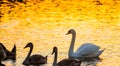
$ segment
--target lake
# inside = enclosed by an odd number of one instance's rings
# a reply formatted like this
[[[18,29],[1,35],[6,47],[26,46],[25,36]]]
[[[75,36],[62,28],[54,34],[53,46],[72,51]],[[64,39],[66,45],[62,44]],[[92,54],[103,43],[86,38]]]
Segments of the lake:
[[[120,64],[120,50],[119,52],[120,46],[120,19],[120,11],[119,7],[120,0],[119,2],[118,0],[116,5],[112,0],[110,0],[110,2],[105,1],[104,3],[102,0],[103,5],[96,5],[96,2],[90,1],[91,0],[81,1],[76,0],[74,1],[65,0],[59,1],[50,1],[46,0],[40,1],[35,0],[37,1],[32,1],[25,3],[27,4],[22,3],[14,2],[16,3],[11,3],[7,2],[7,3],[1,5],[1,10],[0,31],[0,42],[4,44],[8,50],[11,50],[14,45],[14,43],[17,47],[17,53],[16,62],[14,63],[11,61],[5,61],[1,63],[3,63],[7,66],[23,66],[22,63],[25,58],[26,57],[29,50],[29,48],[23,49],[28,42],[33,42],[34,46],[32,54],[40,54],[44,56],[48,55],[48,62],[45,66],[50,66],[52,65],[54,56],[51,53],[54,46],[57,46],[59,54],[58,55],[58,62],[63,59],[68,58],[68,51],[70,44],[72,36],[70,35],[65,35],[68,31],[70,29],[75,29],[76,33],[76,39],[75,43],[74,52],[80,46],[84,43],[92,43],[101,47],[101,49],[107,48],[106,49],[100,56],[101,60],[103,61],[97,63],[93,62],[89,65],[86,64],[86,62],[82,62],[81,66],[119,66]],[[96,65],[92,65],[92,63],[96,63]]]

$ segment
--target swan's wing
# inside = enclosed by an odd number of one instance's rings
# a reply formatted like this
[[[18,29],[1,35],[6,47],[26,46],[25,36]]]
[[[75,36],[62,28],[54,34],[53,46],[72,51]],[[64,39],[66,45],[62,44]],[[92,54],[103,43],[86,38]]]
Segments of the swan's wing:
[[[79,63],[80,65],[79,60],[71,58],[72,59],[64,59],[59,62],[58,61],[58,66],[75,66],[76,63]]]
[[[43,64],[47,63],[47,59],[41,55],[37,54],[35,54],[29,57],[29,62],[32,64]]]
[[[102,54],[102,53],[106,48],[102,50],[99,50],[92,55],[94,57],[100,57],[98,56]]]
[[[76,52],[75,53],[78,57],[87,56],[88,56],[96,52],[101,48],[93,44],[89,43],[86,43],[84,44],[78,48]]]

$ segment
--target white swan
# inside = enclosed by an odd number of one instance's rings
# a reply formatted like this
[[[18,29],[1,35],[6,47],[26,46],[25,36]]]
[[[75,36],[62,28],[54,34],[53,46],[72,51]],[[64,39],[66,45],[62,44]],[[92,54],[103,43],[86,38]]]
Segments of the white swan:
[[[66,35],[71,34],[72,34],[72,38],[71,43],[69,50],[69,58],[80,58],[93,57],[100,57],[98,56],[102,54],[101,53],[106,49],[100,50],[100,47],[90,43],[85,43],[78,48],[76,52],[74,52],[73,48],[74,50],[74,46],[76,35],[76,33],[74,29],[70,29]]]

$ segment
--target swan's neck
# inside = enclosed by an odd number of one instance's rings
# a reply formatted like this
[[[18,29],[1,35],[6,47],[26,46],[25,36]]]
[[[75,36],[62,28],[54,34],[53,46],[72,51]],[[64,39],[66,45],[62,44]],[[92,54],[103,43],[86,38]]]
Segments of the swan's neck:
[[[30,56],[32,52],[33,48],[33,46],[31,46],[28,54],[25,60],[27,60]]]
[[[76,33],[72,33],[72,37],[70,46],[69,51],[69,58],[73,53],[74,55],[74,46],[76,35]]]
[[[14,45],[13,49],[10,51],[16,54],[16,45]]]
[[[55,51],[54,62],[53,61],[53,66],[57,66],[57,59],[58,51]]]

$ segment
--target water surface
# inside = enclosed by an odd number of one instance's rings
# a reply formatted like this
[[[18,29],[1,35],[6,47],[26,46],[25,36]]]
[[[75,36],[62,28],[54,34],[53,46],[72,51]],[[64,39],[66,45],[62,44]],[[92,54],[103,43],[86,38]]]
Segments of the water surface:
[[[23,49],[23,48],[28,42],[32,42],[34,44],[34,48],[32,54],[40,54],[44,56],[48,55],[48,64],[44,65],[46,66],[51,66],[53,59],[54,56],[51,55],[52,49],[55,45],[56,46],[58,47],[59,51],[58,61],[59,61],[65,58],[68,58],[68,51],[71,39],[71,35],[65,35],[70,28],[75,29],[77,34],[74,50],[75,50],[84,43],[93,43],[99,46],[103,49],[106,48],[106,49],[102,54],[100,57],[102,61],[97,63],[96,66],[119,66],[120,64],[120,50],[119,52],[120,46],[120,20],[119,18],[120,10],[118,7],[119,1],[117,1],[118,5],[111,1],[107,2],[108,1],[103,2],[102,1],[103,5],[96,5],[96,3],[92,1],[87,0],[85,1],[81,1],[81,2],[76,0],[74,1],[56,1],[52,2],[45,0],[47,1],[33,2],[32,1],[25,3],[27,4],[19,3],[15,4],[11,3],[6,4],[2,4],[1,9],[1,13],[2,13],[1,17],[0,26],[0,42],[4,44],[10,51],[15,43],[17,47],[17,59],[15,63],[13,63],[10,61],[4,61],[3,63],[7,66],[23,66],[22,63],[25,58],[26,57],[29,50],[29,48]],[[82,62],[82,66],[93,66],[95,65],[89,64],[91,65],[86,65],[86,62]]]

